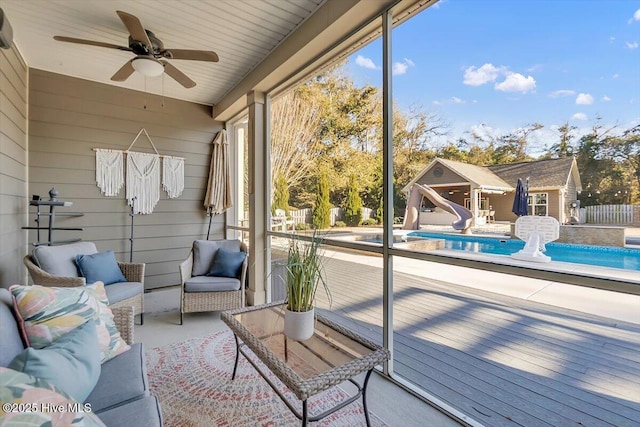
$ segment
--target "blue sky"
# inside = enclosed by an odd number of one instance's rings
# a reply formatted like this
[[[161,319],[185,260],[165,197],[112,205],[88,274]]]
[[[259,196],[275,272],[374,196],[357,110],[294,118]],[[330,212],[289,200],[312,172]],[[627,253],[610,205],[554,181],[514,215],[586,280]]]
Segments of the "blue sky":
[[[546,127],[532,139],[532,152],[557,142],[557,127],[567,122],[579,128],[575,135],[579,136],[593,128],[595,116],[601,116],[605,125],[618,124],[622,130],[640,123],[640,0],[442,0],[437,4],[395,28],[393,34],[393,59],[394,65],[393,94],[395,102],[404,110],[412,105],[421,105],[424,111],[435,113],[450,126],[450,140],[469,136],[468,131],[499,135],[538,121]],[[357,82],[381,85],[381,41],[377,40],[349,57],[348,69]]]

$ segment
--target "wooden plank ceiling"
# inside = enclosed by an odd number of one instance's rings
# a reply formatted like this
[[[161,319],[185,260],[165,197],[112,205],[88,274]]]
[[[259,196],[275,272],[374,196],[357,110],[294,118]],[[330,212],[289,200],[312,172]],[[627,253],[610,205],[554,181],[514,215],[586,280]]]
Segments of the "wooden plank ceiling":
[[[15,43],[29,67],[209,105],[217,103],[226,93],[323,4],[325,0],[193,0],[189,1],[167,0],[3,0],[1,5],[13,29]],[[133,54],[129,52],[100,47],[58,42],[53,39],[54,34],[104,42],[128,47],[128,32],[116,14],[117,9],[137,16],[145,27],[162,40],[166,48],[213,50],[218,53],[221,60],[217,63],[177,60],[169,61],[196,82],[195,88],[186,89],[167,76],[146,78],[136,72],[125,82],[114,82],[109,79]]]

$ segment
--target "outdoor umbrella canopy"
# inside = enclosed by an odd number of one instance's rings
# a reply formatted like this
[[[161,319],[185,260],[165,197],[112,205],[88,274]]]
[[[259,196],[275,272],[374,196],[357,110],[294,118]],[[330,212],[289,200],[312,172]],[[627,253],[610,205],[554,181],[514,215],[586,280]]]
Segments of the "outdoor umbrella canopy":
[[[528,215],[528,191],[524,184],[523,185],[522,179],[518,178],[512,210],[512,212],[518,216],[524,216]]]
[[[220,130],[212,142],[213,146],[208,183],[204,202],[204,206],[208,209],[210,217],[209,222],[209,229],[207,235],[208,240],[211,224],[212,215],[222,213],[227,209],[232,207],[229,164],[229,147],[225,130]]]

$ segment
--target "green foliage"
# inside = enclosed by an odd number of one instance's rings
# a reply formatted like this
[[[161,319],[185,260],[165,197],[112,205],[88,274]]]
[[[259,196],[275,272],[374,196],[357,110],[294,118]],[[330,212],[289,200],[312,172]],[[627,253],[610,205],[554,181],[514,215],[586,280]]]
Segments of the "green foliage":
[[[367,218],[369,219],[364,219],[361,224],[364,226],[378,225],[378,221],[376,219],[372,218]]]
[[[298,223],[296,224],[295,225],[295,229],[299,231],[309,230],[311,227],[310,228],[309,224],[303,223]]]
[[[362,201],[360,196],[356,178],[356,176],[352,174],[349,179],[349,185],[344,207],[344,219],[347,225],[352,226],[358,226],[362,220]]]
[[[346,223],[342,221],[335,221],[335,225],[334,226],[338,228],[346,227]]]
[[[378,207],[376,209],[374,214],[374,218],[376,219],[378,223],[382,224],[384,220],[384,216],[383,207],[384,203],[382,197],[379,201]]]
[[[290,241],[286,266],[287,274],[287,281],[286,285],[287,297],[287,308],[292,311],[300,312],[309,311],[314,307],[315,301],[315,295],[319,284],[322,284],[329,300],[331,303],[331,297],[329,288],[326,279],[323,264],[324,257],[320,249],[323,239],[314,232],[311,242],[306,242],[295,240]]]
[[[291,162],[288,174],[291,194],[291,204],[299,208],[319,206],[318,182],[320,171],[324,170],[330,187],[328,206],[343,206],[351,192],[350,175],[357,176],[363,205],[376,210],[375,217],[382,222],[382,100],[380,89],[367,84],[359,85],[347,74],[346,67],[342,64],[315,77],[296,89],[297,106],[308,103],[314,105],[309,111],[318,117],[308,121],[314,132],[304,132],[304,136],[298,136],[294,128],[288,128],[281,134],[292,136],[291,152],[302,152],[305,158]],[[401,191],[430,161],[437,157],[483,166],[534,160],[532,142],[542,127],[533,116],[529,124],[516,130],[496,134],[482,128],[456,141],[446,137],[448,127],[438,116],[422,111],[422,107],[401,108],[396,105],[393,110],[393,207],[395,214],[403,214],[407,196]],[[602,125],[601,118],[597,118],[592,132],[579,138],[574,127],[566,123],[539,136],[547,139],[542,158],[576,157],[582,185],[581,201],[583,206],[607,203],[640,204],[640,125],[628,129],[606,128]],[[282,119],[296,115],[294,107],[283,111]],[[324,221],[317,217],[313,222],[316,227],[326,228]],[[296,181],[292,178],[297,168],[305,170]]]
[[[315,229],[324,229],[330,227],[330,214],[331,206],[329,196],[330,196],[329,183],[328,177],[326,171],[322,171],[318,177],[315,210],[314,208],[311,221]]]
[[[272,215],[275,214],[276,209],[281,209],[288,213],[289,209],[289,193],[288,186],[286,178],[283,173],[279,173],[277,177],[274,184],[275,188],[273,199],[272,208]]]

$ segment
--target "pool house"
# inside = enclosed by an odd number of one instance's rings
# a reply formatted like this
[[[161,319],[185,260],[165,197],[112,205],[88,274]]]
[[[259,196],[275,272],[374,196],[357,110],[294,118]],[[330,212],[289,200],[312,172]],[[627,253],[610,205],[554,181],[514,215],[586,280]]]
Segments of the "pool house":
[[[492,221],[514,222],[517,217],[512,211],[516,184],[519,177],[528,186],[529,198],[529,214],[555,217],[561,224],[569,223],[572,216],[576,217],[579,206],[578,195],[582,189],[578,167],[574,157],[563,158],[493,165],[484,167],[446,159],[437,158],[432,161],[409,182],[403,189],[407,194],[414,183],[429,185],[444,197],[473,211],[476,225],[482,225]],[[421,214],[421,224],[444,224],[452,222],[449,214],[430,209],[427,205]]]

